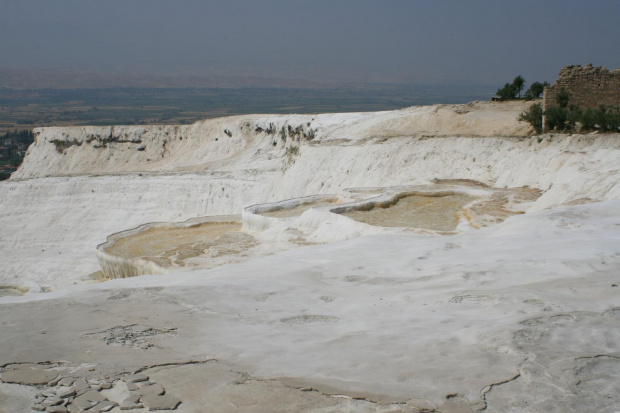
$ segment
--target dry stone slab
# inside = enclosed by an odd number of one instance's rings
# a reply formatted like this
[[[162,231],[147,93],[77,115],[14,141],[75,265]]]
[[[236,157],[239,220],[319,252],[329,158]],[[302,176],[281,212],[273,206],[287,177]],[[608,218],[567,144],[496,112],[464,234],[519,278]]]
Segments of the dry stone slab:
[[[88,383],[84,380],[85,379],[80,378],[76,380],[75,381],[73,385],[73,386],[76,392],[80,392],[78,391],[89,389]]]
[[[41,403],[40,404],[45,407],[50,407],[62,404],[63,400],[57,397],[52,397],[54,398],[49,398],[47,399]]]
[[[88,400],[83,399],[75,401],[77,400],[72,401],[69,407],[72,412],[74,411],[79,412],[90,408],[96,404],[96,402],[89,401],[89,400]]]
[[[71,377],[63,377],[58,383],[59,386],[68,387],[70,387],[75,382],[75,378]]]
[[[123,402],[120,406],[120,409],[123,410],[129,410],[140,409],[144,408],[144,404],[140,403],[131,404]]]
[[[151,384],[142,386],[138,391],[139,394],[143,396],[152,395],[156,396],[164,394],[165,390],[160,384]]]
[[[75,389],[72,387],[68,387],[70,388],[62,389],[58,390],[57,394],[55,395],[59,398],[62,399],[70,397],[76,395]]]
[[[139,402],[140,400],[140,394],[136,393],[130,393],[130,394],[123,402],[123,404],[134,404]]]
[[[170,395],[147,395],[142,397],[142,401],[147,404],[150,410],[172,410],[176,409],[181,402],[180,400]]]
[[[50,386],[55,386],[59,383],[62,378],[59,374],[58,376],[49,382],[48,383],[47,385]]]
[[[127,383],[126,385],[128,390],[130,391],[134,391],[139,389],[139,386],[134,383]]]
[[[95,390],[90,390],[85,393],[74,400],[74,401],[80,398],[93,402],[99,402],[107,399],[97,391]]]
[[[4,371],[0,377],[0,379],[6,383],[13,383],[27,385],[39,385],[46,384],[58,376],[58,372],[52,370],[37,368],[23,368],[21,369]]]
[[[67,407],[68,412],[73,413],[81,413],[88,410],[85,409],[85,408],[78,406],[74,404],[69,404]]]
[[[106,398],[98,392],[94,390],[89,390],[77,397],[72,401],[70,406],[83,409],[88,409],[95,405],[99,402],[106,400]]]
[[[89,411],[98,412],[107,412],[111,410],[115,407],[119,405],[118,404],[112,401],[106,400],[100,402],[89,410]]]
[[[135,383],[147,381],[149,379],[148,376],[142,375],[144,374],[131,374],[124,377],[123,378],[124,381],[128,383]]]

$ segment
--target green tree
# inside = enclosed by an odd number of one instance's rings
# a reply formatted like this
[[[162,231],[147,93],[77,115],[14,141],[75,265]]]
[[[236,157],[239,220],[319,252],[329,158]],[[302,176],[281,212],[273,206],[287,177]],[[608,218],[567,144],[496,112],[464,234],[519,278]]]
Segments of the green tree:
[[[521,91],[524,89],[525,79],[520,75],[519,75],[513,80],[512,85],[514,87],[516,94],[518,93],[520,99],[521,95]]]
[[[549,108],[545,111],[546,121],[546,130],[552,130],[563,131],[567,129],[568,113],[568,109],[556,106]]]
[[[530,88],[529,88],[524,95],[524,98],[529,100],[537,98],[541,97],[540,96],[543,92],[545,87],[550,85],[546,81],[542,83],[538,82],[531,83]]]
[[[496,93],[500,100],[505,100],[514,99],[516,95],[516,90],[512,84],[506,83],[503,88],[498,89]]]

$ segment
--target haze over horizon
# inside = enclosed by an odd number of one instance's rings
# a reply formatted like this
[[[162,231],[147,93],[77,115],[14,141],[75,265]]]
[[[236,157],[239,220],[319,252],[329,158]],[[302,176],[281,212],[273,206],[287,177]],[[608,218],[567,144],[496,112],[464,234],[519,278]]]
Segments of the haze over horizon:
[[[2,11],[0,18],[0,67],[7,69],[90,72],[105,75],[205,76],[261,78],[326,83],[394,83],[417,84],[439,83],[502,84],[520,73],[529,81],[553,81],[562,67],[568,64],[592,64],[613,69],[620,67],[620,28],[615,21],[620,14],[620,2],[602,0],[590,2],[567,0],[504,2],[483,0],[423,2],[353,0],[331,1],[235,0],[202,2],[188,1],[136,0],[129,2],[114,0],[103,2],[64,0],[45,2],[29,0],[0,0]]]

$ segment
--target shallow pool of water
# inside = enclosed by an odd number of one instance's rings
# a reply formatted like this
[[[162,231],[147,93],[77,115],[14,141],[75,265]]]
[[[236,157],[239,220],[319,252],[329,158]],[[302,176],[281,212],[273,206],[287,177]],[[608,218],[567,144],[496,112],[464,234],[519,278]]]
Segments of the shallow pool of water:
[[[257,243],[251,235],[241,231],[242,224],[238,222],[208,222],[185,227],[177,226],[160,226],[147,229],[122,237],[118,237],[111,246],[104,248],[107,254],[128,259],[142,258],[152,262],[162,269],[173,266],[182,267],[201,265],[195,261],[210,261],[207,266],[211,267],[234,261]],[[106,273],[107,278],[112,275],[110,273]]]
[[[392,227],[407,227],[428,229],[438,231],[455,231],[459,221],[459,212],[466,205],[477,198],[469,195],[456,193],[447,195],[408,195],[398,200],[395,204],[385,208],[378,206],[370,210],[362,211],[350,211],[343,214],[348,217],[360,222],[375,226]]]
[[[0,297],[11,296],[19,296],[23,295],[23,291],[20,290],[15,288],[5,287],[0,287]]]
[[[205,223],[187,227],[157,227],[148,229],[129,236],[117,239],[112,246],[106,248],[106,252],[110,254],[126,258],[147,257],[158,256],[181,245],[216,239],[228,233],[239,231],[242,226],[240,223]]]

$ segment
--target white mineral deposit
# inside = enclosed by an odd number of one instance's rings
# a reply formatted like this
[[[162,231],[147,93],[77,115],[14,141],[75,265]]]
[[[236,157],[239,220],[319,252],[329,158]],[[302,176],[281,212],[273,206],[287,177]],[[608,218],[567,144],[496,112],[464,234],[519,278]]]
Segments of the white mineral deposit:
[[[152,411],[209,412],[611,412],[620,407],[620,135],[534,134],[527,124],[516,120],[528,102],[474,102],[463,105],[433,105],[386,112],[312,115],[247,115],[209,120],[183,126],[52,127],[35,129],[36,138],[19,170],[0,187],[0,412]]]

